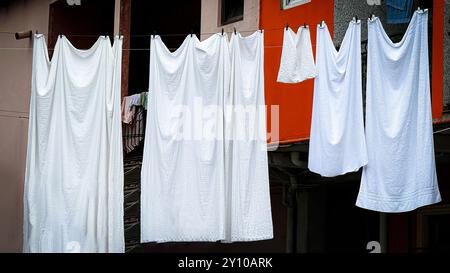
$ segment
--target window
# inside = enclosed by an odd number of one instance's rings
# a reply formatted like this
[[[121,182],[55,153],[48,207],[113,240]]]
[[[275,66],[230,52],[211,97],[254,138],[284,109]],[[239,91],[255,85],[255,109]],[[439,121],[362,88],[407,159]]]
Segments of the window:
[[[244,0],[221,0],[221,25],[224,25],[232,23],[238,21],[243,20],[244,2]]]
[[[283,10],[286,9],[292,8],[303,4],[311,2],[311,0],[281,0]]]
[[[67,0],[52,1],[49,7],[48,44],[51,49],[55,46],[59,34],[63,34],[67,35],[71,42],[76,48],[85,49],[89,49],[97,40],[99,35],[109,35],[113,38],[114,26],[114,12],[115,6],[114,1],[107,0],[87,1],[83,1],[81,5],[69,5]],[[86,36],[79,36],[81,35],[88,35]]]

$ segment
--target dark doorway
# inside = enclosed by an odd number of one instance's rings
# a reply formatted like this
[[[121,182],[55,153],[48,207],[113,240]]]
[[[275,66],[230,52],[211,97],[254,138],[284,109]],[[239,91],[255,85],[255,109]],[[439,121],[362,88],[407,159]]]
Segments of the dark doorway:
[[[160,35],[166,46],[172,50],[176,49],[181,45],[187,34],[192,33],[200,36],[201,6],[201,0],[185,0],[163,1],[133,0],[131,4],[131,31],[130,48],[129,77],[129,95],[139,93],[144,91],[148,91],[149,65],[149,51],[150,35],[155,34]]]
[[[114,16],[115,0],[82,1],[80,5],[68,5],[66,0],[60,0],[50,4],[49,17],[48,43],[50,48],[54,47],[57,41],[58,35],[62,34],[66,36],[76,48],[83,49],[88,49],[93,45],[100,35],[113,35],[114,27]]]

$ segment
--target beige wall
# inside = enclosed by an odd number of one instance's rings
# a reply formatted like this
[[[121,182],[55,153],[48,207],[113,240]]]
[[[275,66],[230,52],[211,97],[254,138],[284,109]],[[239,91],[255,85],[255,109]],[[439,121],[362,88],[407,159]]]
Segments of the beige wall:
[[[210,33],[214,33],[221,32],[222,27],[220,24],[220,4],[221,0],[202,0],[201,15],[201,39],[205,39],[211,35]],[[244,0],[244,16],[243,20],[230,24],[223,26],[224,30],[229,33],[232,32],[234,27],[241,32],[243,36],[247,36],[259,28],[259,16],[260,0]]]
[[[22,231],[23,187],[26,153],[29,99],[31,79],[32,45],[31,39],[15,40],[14,35],[0,33],[0,72],[0,194],[0,252],[21,252]],[[53,0],[13,0],[9,6],[0,8],[0,32],[5,31],[10,32],[30,30],[37,30],[42,33],[47,32],[48,28],[49,3]]]
[[[49,4],[55,0],[16,0],[6,7],[0,7],[0,252],[20,252],[22,247],[23,189],[26,155],[29,102],[31,86],[32,44],[31,39],[15,40],[14,35],[1,33],[31,30],[47,34],[49,19]],[[116,15],[118,9],[121,5],[116,5]],[[114,25],[118,27],[118,22]]]

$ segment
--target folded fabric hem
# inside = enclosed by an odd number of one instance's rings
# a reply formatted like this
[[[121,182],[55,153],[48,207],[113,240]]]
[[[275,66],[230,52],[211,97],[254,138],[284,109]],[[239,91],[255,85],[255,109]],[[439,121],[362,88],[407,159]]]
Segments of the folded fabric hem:
[[[194,237],[185,237],[161,238],[157,239],[153,238],[151,239],[143,238],[139,241],[142,243],[166,243],[187,242],[216,242],[224,240],[225,236],[221,236],[216,238]]]
[[[277,78],[277,82],[282,83],[298,83],[311,79],[315,79],[313,78],[317,77],[317,73],[316,73],[300,78],[301,79],[292,80],[281,78]]]
[[[322,176],[323,177],[332,178],[330,177],[335,177],[359,171],[360,169],[368,164],[368,161],[364,161],[361,163],[357,165],[359,166],[355,167],[345,168],[345,169],[339,172],[333,173],[322,172],[317,168],[313,166],[308,166],[309,171],[313,172]]]
[[[370,198],[364,193],[359,193],[356,203],[356,207],[357,206],[361,208],[370,210],[375,211],[387,213],[395,213],[406,212],[414,210],[421,207],[441,202],[441,197],[439,191],[435,187],[431,192],[428,190],[417,193],[410,197],[393,201],[394,200],[384,200],[383,201],[384,197]]]
[[[246,238],[238,237],[233,237],[229,240],[222,240],[221,243],[225,243],[227,244],[239,242],[245,242],[258,241],[269,240],[273,239],[273,234],[269,235],[266,235],[254,237],[244,237]]]

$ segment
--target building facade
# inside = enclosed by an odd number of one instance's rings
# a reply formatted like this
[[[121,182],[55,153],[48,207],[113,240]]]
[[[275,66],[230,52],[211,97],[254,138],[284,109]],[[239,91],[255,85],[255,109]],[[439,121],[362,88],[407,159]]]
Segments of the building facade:
[[[307,172],[307,157],[313,94],[313,79],[293,85],[276,82],[281,53],[283,29],[287,25],[294,29],[305,24],[310,26],[313,46],[316,38],[316,25],[323,20],[328,24],[336,46],[341,42],[349,21],[356,16],[364,22],[372,13],[380,17],[389,36],[400,38],[408,25],[389,25],[385,23],[385,5],[368,5],[372,1],[350,0],[194,0],[172,1],[116,0],[86,1],[45,0],[10,0],[0,2],[0,229],[0,252],[20,252],[22,239],[23,189],[26,154],[29,98],[31,86],[32,39],[14,39],[15,32],[28,31],[45,33],[50,48],[54,47],[58,34],[65,34],[78,48],[88,48],[95,40],[96,35],[124,34],[122,95],[132,94],[147,90],[149,52],[141,49],[148,49],[149,35],[160,34],[168,47],[175,50],[187,33],[196,33],[202,40],[223,29],[228,34],[236,29],[244,36],[263,28],[265,35],[265,84],[266,104],[279,106],[277,112],[268,111],[268,124],[269,142],[279,148],[269,153],[272,201],[276,239],[267,242],[222,246],[214,244],[191,244],[192,251],[256,251],[279,252],[364,252],[368,241],[379,241],[384,252],[416,252],[440,249],[446,241],[441,233],[442,244],[438,244],[435,237],[426,232],[431,228],[442,231],[448,226],[450,194],[449,189],[450,140],[447,129],[450,122],[450,62],[448,56],[450,49],[449,1],[439,0],[427,1],[424,8],[430,8],[430,59],[432,90],[432,108],[435,127],[435,144],[438,174],[443,200],[442,204],[399,215],[388,215],[364,211],[354,206],[359,183],[359,172],[329,180]],[[183,246],[148,246],[145,251],[174,251],[187,248]],[[362,25],[362,42],[367,40],[366,24]]]

